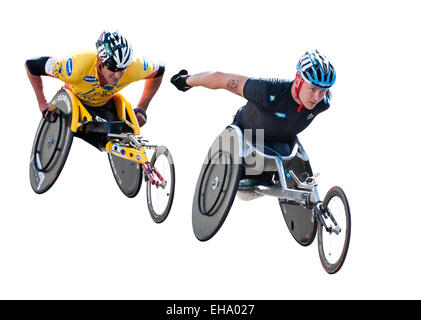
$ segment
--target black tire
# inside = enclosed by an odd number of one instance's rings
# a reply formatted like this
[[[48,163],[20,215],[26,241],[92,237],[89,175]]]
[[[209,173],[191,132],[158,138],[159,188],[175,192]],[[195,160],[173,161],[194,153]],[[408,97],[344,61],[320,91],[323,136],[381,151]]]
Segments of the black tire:
[[[69,123],[70,116],[60,112],[59,116],[55,122],[51,123],[42,118],[36,133],[31,154],[30,167],[30,180],[32,189],[39,195],[47,191],[53,186],[61,172],[68,157],[74,136]]]
[[[125,159],[108,153],[108,157],[113,175],[118,186],[123,193],[125,195],[129,198],[132,198],[136,196],[141,188],[143,176],[143,171],[140,164],[136,162]]]
[[[155,167],[162,176],[167,182],[166,186],[164,188],[153,185],[148,179],[147,184],[147,189],[146,191],[148,208],[153,221],[157,223],[162,223],[167,217],[171,209],[173,201],[175,188],[175,170],[172,156],[167,148],[160,145],[155,151],[150,161],[151,167]],[[158,198],[162,199],[162,203],[158,203]]]
[[[343,265],[348,251],[351,233],[351,217],[349,204],[344,192],[340,187],[335,186],[328,191],[323,202],[323,207],[329,209],[341,228],[341,232],[338,235],[333,232],[331,233],[327,232],[321,222],[318,223],[318,246],[319,256],[324,269],[328,274],[333,274],[339,271]],[[325,219],[328,225],[333,225],[332,221],[326,214]],[[335,244],[332,246],[327,244],[329,241]],[[336,248],[337,254],[333,255],[332,253]]]

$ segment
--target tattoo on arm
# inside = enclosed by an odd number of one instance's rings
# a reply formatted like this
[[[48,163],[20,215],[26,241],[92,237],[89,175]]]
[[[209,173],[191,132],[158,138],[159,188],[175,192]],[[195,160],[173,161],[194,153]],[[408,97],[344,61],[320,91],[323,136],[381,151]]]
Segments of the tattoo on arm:
[[[227,84],[227,89],[231,91],[237,91],[238,87],[239,80],[231,79],[230,79]]]

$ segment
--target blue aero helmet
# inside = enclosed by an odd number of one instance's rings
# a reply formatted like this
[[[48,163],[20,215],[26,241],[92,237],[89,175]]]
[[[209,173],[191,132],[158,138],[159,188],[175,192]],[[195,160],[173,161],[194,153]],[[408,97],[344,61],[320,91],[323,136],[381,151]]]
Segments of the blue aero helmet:
[[[316,87],[323,89],[327,89],[333,86],[335,82],[336,78],[336,74],[335,70],[333,66],[330,62],[327,57],[322,54],[316,49],[315,50],[307,51],[300,59],[297,65],[297,70],[304,80],[308,82]]]

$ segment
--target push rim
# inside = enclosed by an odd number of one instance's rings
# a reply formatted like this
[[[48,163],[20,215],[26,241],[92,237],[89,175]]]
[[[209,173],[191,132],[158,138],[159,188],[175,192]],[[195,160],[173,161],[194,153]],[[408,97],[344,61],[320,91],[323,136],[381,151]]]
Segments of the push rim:
[[[199,208],[200,214],[211,216],[218,210],[221,205],[221,202],[224,200],[223,196],[226,192],[228,182],[227,178],[231,176],[232,169],[230,165],[223,163],[228,163],[229,155],[225,152],[220,151],[213,156],[203,175],[200,186]]]
[[[30,181],[32,189],[37,193],[41,194],[49,190],[54,184],[61,172],[63,168],[70,150],[73,138],[73,133],[67,123],[67,119],[71,116],[69,115],[60,114],[60,115],[55,122],[51,123],[42,118],[35,137],[31,155],[30,168]]]
[[[50,123],[44,119],[41,125],[40,132],[36,138],[35,146],[35,150],[34,154],[36,161],[34,161],[34,165],[37,171],[42,172],[48,171],[57,152],[62,150],[59,146],[61,141],[63,121],[63,116],[60,114],[55,123]],[[45,146],[49,147],[53,144],[53,149],[50,155],[46,157],[49,160],[45,160],[46,164],[42,165],[40,154],[45,153],[46,150]],[[41,137],[46,138],[47,142],[41,141]],[[58,124],[58,131],[57,128],[57,122]]]

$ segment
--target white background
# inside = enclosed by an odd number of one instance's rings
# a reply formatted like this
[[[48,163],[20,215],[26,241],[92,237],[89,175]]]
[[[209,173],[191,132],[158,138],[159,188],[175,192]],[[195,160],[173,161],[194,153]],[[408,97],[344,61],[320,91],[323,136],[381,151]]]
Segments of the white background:
[[[2,97],[0,215],[0,299],[389,299],[420,298],[421,275],[420,238],[421,219],[420,204],[419,123],[421,118],[419,90],[420,66],[420,23],[415,1],[216,1],[65,1],[8,2],[1,12],[0,88]],[[342,185],[350,201],[352,217],[352,235],[347,260],[338,274],[328,276],[320,265],[316,243],[305,248],[298,245],[288,231],[276,199],[265,197],[249,202],[236,199],[226,222],[215,237],[203,244],[194,237],[191,224],[191,205],[196,181],[205,155],[214,138],[230,121],[237,108],[245,104],[245,100],[228,92],[196,88],[184,93],[177,91],[169,82],[170,76],[185,67],[191,73],[216,70],[260,77],[294,78],[296,61],[307,48],[320,48],[333,62],[337,71],[331,110],[320,115],[300,137],[310,157],[313,170],[320,172],[319,189],[322,198],[332,184]],[[168,146],[175,161],[177,180],[173,208],[167,220],[159,225],[152,222],[147,209],[144,186],[136,198],[128,199],[118,190],[105,155],[76,138],[65,167],[53,189],[42,195],[34,194],[29,183],[29,158],[34,136],[40,117],[34,94],[23,67],[26,59],[43,55],[63,57],[78,49],[92,48],[104,28],[117,28],[131,40],[136,56],[146,56],[166,63],[164,83],[148,109],[148,123],[142,132],[151,142]],[[121,91],[133,105],[138,103],[144,83],[138,82]],[[44,78],[45,91],[49,100],[62,84],[58,80]]]

